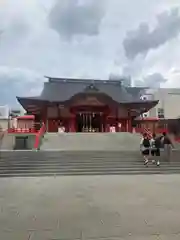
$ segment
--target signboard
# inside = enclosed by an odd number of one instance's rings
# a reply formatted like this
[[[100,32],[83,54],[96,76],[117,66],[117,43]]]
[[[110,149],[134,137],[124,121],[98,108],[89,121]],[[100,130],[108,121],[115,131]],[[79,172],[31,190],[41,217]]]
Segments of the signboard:
[[[89,97],[89,96],[84,99],[79,99],[72,105],[77,105],[82,106],[80,105],[84,106],[82,105],[93,106],[103,106],[105,105],[101,102],[95,97]]]
[[[50,118],[57,118],[58,116],[58,111],[59,113],[58,108],[59,107],[53,106],[52,107],[48,107],[47,112],[47,117]]]

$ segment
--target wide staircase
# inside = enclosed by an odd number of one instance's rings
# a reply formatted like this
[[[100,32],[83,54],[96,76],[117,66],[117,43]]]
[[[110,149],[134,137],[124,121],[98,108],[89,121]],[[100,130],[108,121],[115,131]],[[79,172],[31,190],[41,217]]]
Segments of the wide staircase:
[[[11,151],[9,152],[1,152],[0,169],[0,177],[20,177],[47,176],[70,175],[101,175],[136,174],[167,174],[180,173],[180,161],[178,161],[178,157],[179,153],[174,153],[177,155],[172,162],[161,162],[160,168],[150,162],[147,168],[143,163],[142,157],[138,151],[125,152],[119,151],[53,151]]]
[[[162,157],[160,168],[150,162],[148,167],[144,166],[142,157],[139,151],[139,147],[140,135],[137,134],[123,133],[88,134],[46,134],[41,147],[40,151],[1,151],[0,168],[0,177],[45,176],[72,175],[98,175],[131,174],[167,174],[180,173],[180,150],[174,150],[172,155],[171,162],[165,162]]]

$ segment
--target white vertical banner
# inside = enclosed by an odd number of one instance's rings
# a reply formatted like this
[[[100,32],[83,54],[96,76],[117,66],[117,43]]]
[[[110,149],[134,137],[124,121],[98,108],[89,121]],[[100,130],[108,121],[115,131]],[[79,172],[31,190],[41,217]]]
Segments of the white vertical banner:
[[[3,105],[5,106],[0,106],[0,119],[8,119],[9,115],[9,106],[7,105]]]

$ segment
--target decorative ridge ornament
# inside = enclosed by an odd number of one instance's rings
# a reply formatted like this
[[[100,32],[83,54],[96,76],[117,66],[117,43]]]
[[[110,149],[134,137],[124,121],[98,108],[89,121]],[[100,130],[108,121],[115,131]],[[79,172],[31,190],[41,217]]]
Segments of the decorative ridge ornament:
[[[89,92],[98,92],[99,90],[93,83],[89,85],[84,89],[84,91]]]

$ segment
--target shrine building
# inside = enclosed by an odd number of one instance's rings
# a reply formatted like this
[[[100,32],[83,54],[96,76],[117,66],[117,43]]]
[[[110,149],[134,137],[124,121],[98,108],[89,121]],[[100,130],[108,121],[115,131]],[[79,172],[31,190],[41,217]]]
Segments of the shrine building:
[[[19,102],[29,115],[35,115],[35,122],[45,122],[47,132],[58,132],[58,129],[63,126],[66,132],[109,132],[110,127],[114,127],[118,131],[131,132],[132,130],[133,121],[146,112],[147,112],[158,104],[158,100],[147,100],[141,99],[144,89],[135,87],[125,87],[120,80],[101,80],[81,79],[59,78],[55,78],[47,77],[48,81],[44,83],[44,86],[40,96],[26,97],[17,97],[18,102]]]

